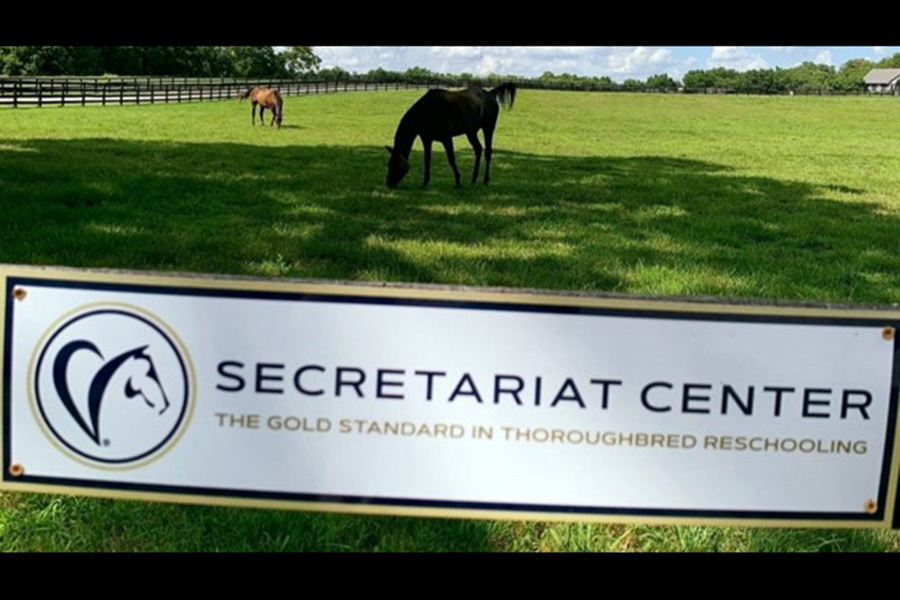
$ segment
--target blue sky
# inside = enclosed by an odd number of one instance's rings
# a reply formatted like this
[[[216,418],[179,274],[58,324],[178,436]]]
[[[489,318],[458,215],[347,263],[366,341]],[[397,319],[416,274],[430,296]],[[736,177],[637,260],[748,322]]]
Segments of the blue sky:
[[[791,67],[806,61],[838,66],[852,58],[879,60],[900,51],[900,46],[889,47],[871,46],[772,46],[768,47],[738,46],[665,47],[655,46],[610,47],[464,46],[402,46],[352,47],[318,46],[313,49],[322,59],[324,67],[338,66],[349,71],[363,72],[379,67],[402,72],[413,66],[424,67],[437,72],[488,74],[492,72],[525,76],[538,76],[547,71],[558,73],[566,72],[591,76],[608,76],[620,82],[628,78],[645,79],[649,74],[666,73],[677,79],[690,69],[724,67],[741,71],[758,68]]]

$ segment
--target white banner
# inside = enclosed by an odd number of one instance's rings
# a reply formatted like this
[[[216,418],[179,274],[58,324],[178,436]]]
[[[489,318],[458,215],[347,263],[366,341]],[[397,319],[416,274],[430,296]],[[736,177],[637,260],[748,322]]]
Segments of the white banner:
[[[297,503],[301,506],[427,514],[544,513],[548,518],[679,519],[890,526],[894,505],[895,353],[891,315],[693,305],[682,311],[673,304],[492,294],[235,282],[220,283],[100,275],[80,278],[30,273],[6,277],[3,412],[3,488],[179,496],[202,502],[206,498]]]

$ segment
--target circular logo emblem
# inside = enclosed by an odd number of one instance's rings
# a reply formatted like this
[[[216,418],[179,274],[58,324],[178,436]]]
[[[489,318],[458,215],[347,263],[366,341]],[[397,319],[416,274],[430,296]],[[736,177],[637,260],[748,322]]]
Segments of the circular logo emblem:
[[[130,307],[90,308],[65,320],[46,339],[36,351],[38,356],[33,381],[33,396],[39,417],[51,435],[67,449],[83,459],[109,467],[126,467],[159,454],[177,439],[189,419],[191,392],[185,353],[156,318]]]

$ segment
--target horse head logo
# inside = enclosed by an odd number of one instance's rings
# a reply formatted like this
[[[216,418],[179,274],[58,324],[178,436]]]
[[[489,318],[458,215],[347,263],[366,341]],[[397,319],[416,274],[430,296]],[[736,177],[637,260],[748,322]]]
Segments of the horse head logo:
[[[92,379],[87,394],[87,415],[83,415],[76,404],[70,390],[67,376],[70,362],[77,352],[88,351],[103,359],[103,355],[93,343],[83,340],[76,340],[65,345],[56,356],[53,365],[53,379],[59,398],[68,412],[79,426],[97,445],[101,445],[100,418],[103,403],[108,398],[115,398],[114,393],[118,392],[119,396],[129,400],[140,398],[146,406],[158,415],[165,413],[170,407],[170,403],[157,374],[156,368],[151,357],[147,352],[148,346],[142,346],[123,353],[105,362]],[[118,389],[113,389],[112,382],[117,382]]]
[[[76,460],[105,468],[135,468],[156,459],[181,438],[192,415],[194,392],[188,352],[172,329],[157,317],[141,309],[128,305],[105,306],[94,304],[83,310],[77,310],[48,333],[35,348],[31,398],[35,416],[50,442]]]

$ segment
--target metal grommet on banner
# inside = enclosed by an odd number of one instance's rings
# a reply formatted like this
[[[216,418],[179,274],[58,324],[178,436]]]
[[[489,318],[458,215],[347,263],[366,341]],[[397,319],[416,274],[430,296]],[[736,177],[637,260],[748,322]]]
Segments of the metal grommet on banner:
[[[13,292],[13,297],[17,300],[21,301],[25,299],[27,293],[25,289],[21,287],[16,287]]]
[[[893,340],[895,336],[895,328],[891,326],[885,326],[882,330],[882,336],[884,340],[889,341]]]
[[[21,477],[24,473],[24,468],[22,464],[18,463],[14,463],[10,465],[9,470],[10,475],[14,477]]]
[[[870,499],[865,502],[864,509],[867,514],[876,514],[878,507],[877,501]]]

